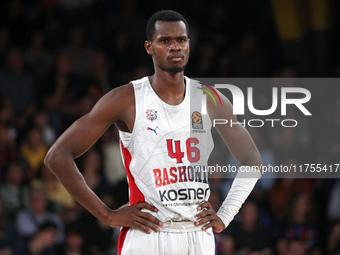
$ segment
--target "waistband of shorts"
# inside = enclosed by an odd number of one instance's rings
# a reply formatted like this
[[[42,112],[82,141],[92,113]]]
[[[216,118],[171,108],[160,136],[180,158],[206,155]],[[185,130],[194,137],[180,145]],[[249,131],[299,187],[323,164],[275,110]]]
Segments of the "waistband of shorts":
[[[158,228],[160,229],[160,232],[181,233],[189,232],[204,231],[202,229],[203,225],[197,226],[194,223],[196,222],[188,221],[178,221],[180,222],[172,221],[166,221],[168,222],[163,222],[163,226]],[[205,231],[207,231],[210,232],[209,229]]]

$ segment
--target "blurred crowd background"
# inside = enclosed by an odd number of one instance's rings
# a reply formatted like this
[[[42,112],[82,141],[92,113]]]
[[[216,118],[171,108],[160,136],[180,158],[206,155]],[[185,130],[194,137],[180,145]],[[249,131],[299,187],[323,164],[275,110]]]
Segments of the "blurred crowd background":
[[[43,163],[44,156],[53,142],[74,120],[87,113],[104,93],[117,86],[153,73],[152,61],[143,48],[147,19],[158,9],[172,9],[182,13],[190,24],[191,55],[185,74],[190,77],[335,77],[340,77],[340,49],[339,44],[340,2],[335,0],[260,0],[188,1],[170,0],[166,1],[106,0],[9,0],[0,2],[0,247],[0,255],[52,254],[77,255],[115,255],[119,230],[110,228],[98,221],[73,200]],[[340,254],[340,179],[286,179],[274,178],[261,180],[233,223],[223,232],[217,235],[217,254],[259,255],[264,254],[293,255]],[[269,134],[265,129],[249,129],[261,153],[265,164],[309,163],[309,159],[325,164],[340,163],[340,86],[323,88],[321,83],[312,106],[314,118],[296,128],[283,128]],[[76,161],[88,184],[109,207],[116,208],[128,202],[128,189],[119,150],[117,130],[112,126],[90,151]],[[230,186],[230,179],[211,178],[211,202],[217,210]],[[215,157],[221,165],[234,163],[233,157]],[[261,92],[255,100],[265,106]]]

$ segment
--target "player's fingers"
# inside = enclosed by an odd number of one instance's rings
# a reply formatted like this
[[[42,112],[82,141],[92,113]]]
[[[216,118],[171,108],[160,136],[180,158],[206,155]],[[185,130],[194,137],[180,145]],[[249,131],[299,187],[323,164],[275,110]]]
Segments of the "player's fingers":
[[[155,207],[145,202],[141,203],[139,203],[138,206],[140,209],[147,209],[154,212],[158,212],[158,209]]]
[[[205,209],[211,209],[212,208],[211,204],[207,201],[208,202],[205,202],[197,207],[197,211],[198,209],[199,211]]]
[[[196,227],[197,226],[206,224],[207,222],[215,220],[217,218],[213,215],[209,215],[203,218],[199,221],[195,222]]]
[[[214,226],[214,225],[213,221],[212,221],[208,223],[202,227],[202,230],[205,230]]]
[[[149,229],[151,229],[155,231],[155,232],[159,232],[159,228],[150,221],[144,218],[140,218],[139,217],[138,222]]]
[[[142,212],[138,215],[141,217],[146,219],[150,221],[154,224],[160,226],[162,226],[162,222],[160,221],[155,217],[149,213],[143,212]]]
[[[195,218],[197,220],[199,220],[207,216],[208,215],[214,214],[215,212],[214,210],[210,209],[209,210],[205,210],[196,215]]]
[[[133,225],[133,227],[142,231],[148,234],[152,233],[151,232],[150,229],[145,226],[142,224],[138,222],[135,222]]]

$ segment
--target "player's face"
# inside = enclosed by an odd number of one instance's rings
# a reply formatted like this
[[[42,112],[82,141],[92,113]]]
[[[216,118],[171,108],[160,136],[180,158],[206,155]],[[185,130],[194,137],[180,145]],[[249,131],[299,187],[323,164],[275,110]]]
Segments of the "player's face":
[[[186,27],[184,21],[169,22],[161,21],[157,21],[155,25],[155,31],[151,42],[147,41],[145,43],[145,47],[148,53],[152,56],[155,67],[167,72],[174,74],[183,71],[188,61],[189,57],[189,41]]]

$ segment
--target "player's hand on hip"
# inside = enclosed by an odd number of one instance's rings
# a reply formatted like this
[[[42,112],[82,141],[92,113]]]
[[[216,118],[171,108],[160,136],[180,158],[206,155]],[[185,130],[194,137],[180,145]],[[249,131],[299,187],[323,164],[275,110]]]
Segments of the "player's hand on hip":
[[[140,230],[144,232],[149,234],[151,229],[156,232],[160,230],[157,226],[162,226],[162,222],[155,217],[149,213],[141,211],[142,209],[146,209],[154,212],[158,212],[157,208],[145,202],[136,204],[132,205],[127,204],[122,206],[116,210],[112,211],[112,214],[108,223],[112,227],[132,227]]]
[[[202,230],[205,230],[211,227],[212,227],[213,231],[219,233],[225,229],[224,223],[222,221],[217,215],[215,210],[214,210],[209,202],[205,202],[197,207],[197,210],[201,211],[202,209],[203,211],[196,215],[195,218],[196,220],[195,225],[198,226],[203,225]]]

